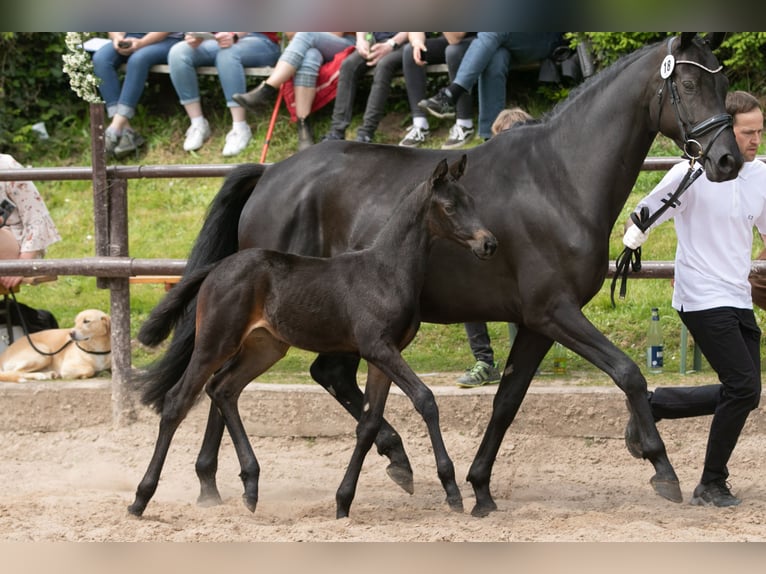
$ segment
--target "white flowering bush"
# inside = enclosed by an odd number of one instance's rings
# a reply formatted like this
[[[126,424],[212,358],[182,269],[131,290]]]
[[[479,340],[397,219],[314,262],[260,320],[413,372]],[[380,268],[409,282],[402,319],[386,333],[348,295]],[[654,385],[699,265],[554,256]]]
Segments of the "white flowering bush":
[[[83,47],[83,43],[90,37],[90,33],[76,32],[67,32],[65,40],[67,51],[62,57],[63,61],[63,71],[68,75],[71,88],[78,96],[89,103],[102,103],[98,90],[99,78],[95,75],[91,57]]]

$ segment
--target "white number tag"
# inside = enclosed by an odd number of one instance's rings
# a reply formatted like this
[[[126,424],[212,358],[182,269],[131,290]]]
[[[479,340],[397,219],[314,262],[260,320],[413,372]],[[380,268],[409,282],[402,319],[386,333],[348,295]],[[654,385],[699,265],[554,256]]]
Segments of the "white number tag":
[[[660,74],[662,79],[666,79],[671,76],[674,69],[675,64],[675,60],[673,55],[667,55],[662,62],[660,70]]]

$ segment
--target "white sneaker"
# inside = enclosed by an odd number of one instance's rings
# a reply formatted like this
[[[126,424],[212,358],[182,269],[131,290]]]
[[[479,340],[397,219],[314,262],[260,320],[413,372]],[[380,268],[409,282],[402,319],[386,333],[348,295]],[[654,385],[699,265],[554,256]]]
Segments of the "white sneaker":
[[[183,149],[186,151],[194,151],[200,149],[206,140],[210,138],[211,132],[208,121],[205,119],[202,126],[192,125],[187,129]]]
[[[457,149],[467,144],[474,136],[475,132],[473,127],[464,127],[455,123],[450,129],[448,138],[441,147],[441,149]]]
[[[399,146],[410,147],[418,147],[426,141],[430,134],[429,130],[418,127],[413,124],[403,139],[399,142]]]
[[[251,128],[250,130],[249,126],[245,129],[233,129],[228,132],[226,136],[225,144],[222,155],[227,157],[237,155],[243,151],[247,146],[252,137]]]

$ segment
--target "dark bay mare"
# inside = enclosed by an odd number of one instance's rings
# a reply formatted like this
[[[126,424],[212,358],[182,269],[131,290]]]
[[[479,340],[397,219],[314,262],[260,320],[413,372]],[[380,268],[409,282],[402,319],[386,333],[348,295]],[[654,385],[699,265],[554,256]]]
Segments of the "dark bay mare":
[[[421,299],[422,320],[429,322],[503,321],[519,323],[519,330],[505,367],[486,432],[467,476],[477,497],[473,515],[484,515],[497,508],[490,492],[490,476],[499,447],[524,398],[537,367],[556,340],[607,373],[624,392],[640,427],[641,449],[656,471],[650,482],[657,493],[671,501],[681,501],[681,489],[646,401],[647,384],[638,366],[587,319],[580,309],[600,290],[608,270],[610,233],[629,195],[657,132],[666,135],[695,156],[712,182],[733,179],[743,164],[724,105],[728,83],[713,52],[724,36],[686,33],[627,55],[585,82],[541,121],[515,127],[466,152],[471,167],[462,182],[474,192],[481,219],[497,237],[502,249],[491,261],[481,264],[444,241],[431,251]],[[242,248],[258,247],[314,256],[328,256],[371,243],[388,218],[402,191],[427,177],[439,156],[461,153],[340,141],[322,143],[271,166],[245,164],[232,172],[213,201],[187,264],[187,275]],[[318,354],[310,374],[357,419],[362,415],[363,396],[356,383],[357,355]],[[188,362],[195,331],[193,316],[176,321],[157,319],[139,334],[144,344],[157,345],[175,329],[168,353],[154,368],[157,374],[174,369],[173,361]],[[216,498],[215,471],[223,422],[213,404],[197,467],[204,498]],[[398,435],[385,421],[375,441],[379,452],[390,458],[389,474],[405,489],[411,486],[411,468]]]
[[[405,362],[400,353],[413,339],[420,325],[419,301],[429,251],[436,238],[448,239],[484,260],[494,255],[497,240],[477,218],[473,200],[458,181],[465,171],[465,154],[451,166],[442,158],[431,176],[402,199],[370,248],[326,258],[309,257],[261,249],[245,249],[185,276],[155,310],[147,325],[164,317],[179,317],[196,300],[196,336],[187,365],[172,378],[147,376],[142,399],[161,413],[160,428],[154,454],[129,511],[140,516],[157,488],[162,467],[174,433],[204,388],[228,427],[241,467],[245,504],[252,512],[257,507],[259,468],[236,405],[242,389],[282,358],[291,345],[319,353],[356,353],[369,364],[364,403],[357,430],[357,441],[348,468],[336,495],[338,517],[348,517],[363,461],[381,427],[384,407],[392,379],[406,393],[427,424],[439,473],[451,509],[463,512],[463,505],[454,470],[441,435],[437,405],[431,392]]]

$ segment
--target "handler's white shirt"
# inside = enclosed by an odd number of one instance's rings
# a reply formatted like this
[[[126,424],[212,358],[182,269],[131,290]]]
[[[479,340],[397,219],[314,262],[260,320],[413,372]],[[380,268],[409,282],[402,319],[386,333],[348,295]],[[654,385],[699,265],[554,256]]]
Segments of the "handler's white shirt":
[[[681,195],[679,207],[668,209],[652,228],[673,217],[678,238],[675,261],[675,285],[671,304],[675,310],[696,311],[725,306],[739,308],[752,309],[751,287],[748,278],[751,267],[753,227],[766,234],[766,165],[758,159],[744,164],[737,178],[728,182],[713,183],[703,174]],[[636,210],[646,205],[650,215],[662,206],[661,200],[674,192],[688,169],[688,163],[682,162],[672,167],[655,189],[640,202]]]

